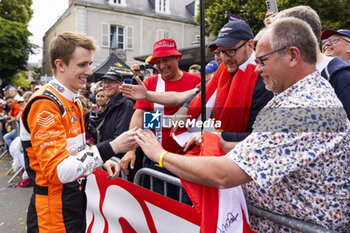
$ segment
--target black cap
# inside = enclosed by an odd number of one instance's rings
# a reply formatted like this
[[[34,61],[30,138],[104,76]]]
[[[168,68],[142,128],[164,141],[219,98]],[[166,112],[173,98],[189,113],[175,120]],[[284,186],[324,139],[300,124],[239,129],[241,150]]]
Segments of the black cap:
[[[211,52],[216,50],[218,46],[221,46],[230,47],[238,43],[239,41],[244,40],[249,40],[254,38],[253,32],[247,23],[241,20],[237,20],[228,23],[224,25],[224,26],[219,32],[217,40],[216,40],[209,45],[209,51]]]
[[[114,72],[116,71],[110,70],[112,71],[109,71],[106,73],[101,77],[99,78],[101,79],[108,78],[106,79],[111,79],[111,80],[123,82],[123,76],[122,78],[121,74]]]

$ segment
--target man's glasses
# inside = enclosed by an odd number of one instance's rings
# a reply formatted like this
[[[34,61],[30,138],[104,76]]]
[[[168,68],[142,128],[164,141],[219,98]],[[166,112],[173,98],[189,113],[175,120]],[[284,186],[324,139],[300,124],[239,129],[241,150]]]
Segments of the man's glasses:
[[[220,50],[218,49],[214,52],[218,55],[221,54],[225,54],[226,56],[231,57],[235,56],[237,51],[238,50],[245,45],[248,41],[248,40],[243,43],[243,44],[236,48],[227,50]]]
[[[330,44],[334,44],[336,43],[341,39],[342,39],[347,42],[350,43],[350,41],[349,41],[342,37],[332,37],[334,38],[329,38],[322,40],[322,44],[324,45],[329,42]]]
[[[273,51],[261,56],[257,57],[256,57],[255,61],[257,65],[261,65],[263,68],[264,64],[263,58],[272,54],[283,50],[289,48],[288,46],[285,46],[281,48]]]

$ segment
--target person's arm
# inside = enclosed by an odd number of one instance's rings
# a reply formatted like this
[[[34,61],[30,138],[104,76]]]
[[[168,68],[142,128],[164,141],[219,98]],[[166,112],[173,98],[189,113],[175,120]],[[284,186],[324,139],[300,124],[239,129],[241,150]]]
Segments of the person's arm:
[[[120,166],[121,168],[127,176],[129,174],[128,167],[130,163],[130,169],[134,169],[134,167],[136,159],[136,149],[135,149],[128,151],[123,157],[120,162]],[[136,129],[142,128],[143,113],[144,111],[140,109],[136,109],[133,114],[130,122],[129,129],[138,128]]]
[[[198,88],[195,93],[192,94],[184,103],[182,107],[187,107],[187,109],[189,105],[194,98],[196,96],[201,92],[201,88]]]
[[[126,101],[111,112],[107,114],[110,115],[116,115],[111,117],[113,118],[111,119],[117,119],[117,121],[115,121],[111,124],[104,125],[102,128],[102,132],[113,132],[106,135],[110,135],[110,138],[107,136],[102,135],[102,139],[100,144],[104,144],[108,143],[119,136],[122,132],[128,131],[130,122],[130,120],[132,117],[134,111],[133,110],[133,104],[131,100],[124,100]],[[123,153],[115,156],[119,157],[123,156]],[[131,129],[134,128],[133,126]]]
[[[147,90],[147,89],[143,82],[137,77],[136,78],[138,85],[126,84],[122,84],[120,89],[124,96],[131,99],[136,100],[146,100],[150,102],[154,102],[160,104],[170,106],[174,106],[172,105],[178,106],[182,105],[189,97],[195,93],[197,89],[195,88],[188,91],[182,92],[156,92]]]
[[[170,153],[166,153],[162,159],[162,163],[164,167],[176,175],[186,180],[196,183],[219,188],[225,188],[234,187],[248,182],[252,180],[248,175],[227,156],[207,156],[203,157],[193,156],[186,156]],[[157,140],[154,134],[149,131],[138,130],[135,137],[137,142],[145,153],[147,157],[158,164],[160,156],[164,151],[164,150]]]
[[[21,132],[21,140],[25,142],[30,142],[33,151],[35,151],[39,167],[49,182],[55,184],[68,183],[74,181],[80,177],[89,175],[115,154],[127,151],[137,146],[134,137],[136,130],[125,132],[107,145],[102,146],[98,144],[96,146],[81,148],[81,150],[72,156],[66,148],[67,144],[66,131],[62,120],[61,113],[56,103],[47,99],[38,99],[32,104],[29,111],[25,111],[22,116],[22,126],[23,124],[26,132]],[[43,122],[41,116],[44,112],[50,120]],[[83,146],[78,144],[77,147]]]
[[[7,121],[6,123],[8,124],[13,122],[17,119],[16,118],[10,115],[9,115],[6,117]]]

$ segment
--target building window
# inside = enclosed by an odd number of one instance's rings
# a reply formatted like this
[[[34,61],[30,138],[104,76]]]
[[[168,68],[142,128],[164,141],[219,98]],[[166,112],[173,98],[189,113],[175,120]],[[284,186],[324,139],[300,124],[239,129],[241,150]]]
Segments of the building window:
[[[111,5],[115,5],[126,6],[126,0],[109,0],[109,2]]]
[[[134,48],[134,28],[133,26],[129,26],[111,25],[107,23],[102,23],[101,26],[101,47],[115,49],[133,50]]]
[[[170,11],[169,0],[156,0],[155,9],[156,12],[161,13],[170,13]]]
[[[169,38],[169,31],[161,29],[158,29],[157,32],[157,41],[162,39]]]
[[[110,28],[110,48],[113,48],[124,49],[124,35],[125,35],[124,31],[124,27],[115,25],[111,25]]]

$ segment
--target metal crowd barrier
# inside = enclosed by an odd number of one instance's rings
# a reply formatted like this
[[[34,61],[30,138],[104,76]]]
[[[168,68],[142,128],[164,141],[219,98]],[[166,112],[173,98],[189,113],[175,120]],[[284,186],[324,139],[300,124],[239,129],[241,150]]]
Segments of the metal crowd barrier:
[[[252,206],[252,205],[247,204],[250,215],[254,215],[256,216],[265,218],[275,223],[274,229],[274,233],[278,233],[281,226],[285,226],[298,231],[305,233],[338,233],[335,231],[329,230],[316,224],[306,222],[292,217],[276,214],[266,210]],[[151,182],[151,189],[153,192],[153,179],[163,180],[164,184],[164,196],[166,196],[166,184],[170,183],[179,187],[180,194],[182,194],[183,188],[182,184],[179,178],[165,174],[155,170],[147,168],[141,168],[135,175],[134,180],[134,184],[142,186],[142,179],[144,174],[150,176]],[[182,195],[179,194],[180,200],[178,201],[182,202]]]
[[[184,189],[179,178],[160,172],[149,168],[141,168],[135,175],[134,180],[134,184],[141,186],[142,186],[142,181],[143,175],[149,175],[150,179],[150,190],[154,192],[154,187],[153,182],[154,184],[154,179],[162,180],[164,184],[164,196],[168,196],[167,193],[167,184],[169,183],[174,185],[178,187],[179,189],[179,200],[177,201],[183,202],[182,198],[183,196]]]
[[[16,130],[16,137],[20,136],[20,125],[18,121],[16,121],[12,123],[12,129],[15,130]],[[20,176],[22,171],[24,171],[24,167],[22,167],[18,169],[11,177],[8,182],[9,183],[10,183],[18,176]],[[11,168],[7,171],[6,175],[10,175],[13,170],[11,165]],[[0,155],[1,157],[0,158],[3,156],[1,155]],[[8,152],[9,154],[9,151]]]

